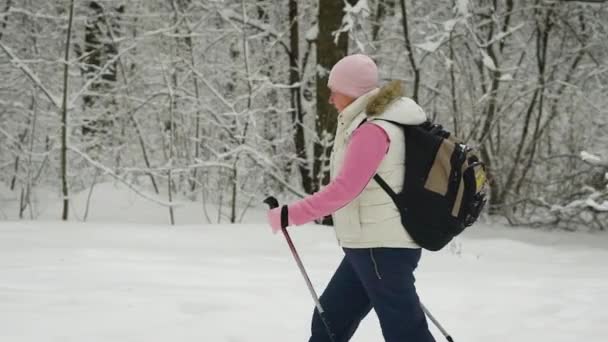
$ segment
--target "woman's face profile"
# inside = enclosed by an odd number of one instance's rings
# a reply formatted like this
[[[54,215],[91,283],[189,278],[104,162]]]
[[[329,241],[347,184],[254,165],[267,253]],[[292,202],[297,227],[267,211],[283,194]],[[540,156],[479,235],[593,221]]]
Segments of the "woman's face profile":
[[[348,105],[354,101],[354,98],[351,97],[338,92],[333,91],[330,87],[330,92],[329,103],[333,105],[337,110],[338,112],[342,112]]]

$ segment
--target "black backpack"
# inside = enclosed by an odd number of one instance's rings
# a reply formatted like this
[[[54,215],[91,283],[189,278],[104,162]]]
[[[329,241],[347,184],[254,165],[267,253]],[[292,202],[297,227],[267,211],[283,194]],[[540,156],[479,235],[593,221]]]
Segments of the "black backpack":
[[[417,244],[430,251],[438,251],[448,244],[453,238],[477,220],[486,202],[487,183],[485,166],[471,148],[462,143],[439,125],[426,122],[420,125],[405,125],[390,120],[376,119],[389,122],[402,128],[406,140],[405,159],[406,169],[404,175],[403,190],[396,194],[378,174],[373,178],[393,200],[400,212],[403,226]]]

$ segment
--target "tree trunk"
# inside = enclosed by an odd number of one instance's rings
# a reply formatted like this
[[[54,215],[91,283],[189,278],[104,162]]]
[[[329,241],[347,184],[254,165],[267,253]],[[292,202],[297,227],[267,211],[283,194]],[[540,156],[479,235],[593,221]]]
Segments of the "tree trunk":
[[[26,128],[18,137],[18,141],[16,141],[16,148],[19,152],[15,158],[14,167],[14,174],[12,179],[10,183],[10,189],[12,192],[15,188],[19,172],[21,157],[22,154],[24,150],[23,145],[28,135],[28,128]]]
[[[486,107],[484,113],[483,122],[479,135],[478,140],[482,146],[481,149],[484,160],[488,169],[488,176],[492,190],[490,198],[490,214],[497,213],[504,203],[504,196],[505,192],[499,192],[499,190],[506,190],[509,186],[507,182],[504,189],[500,189],[500,186],[496,179],[495,171],[493,166],[494,164],[492,150],[492,130],[498,106],[497,98],[500,85],[499,80],[502,74],[499,70],[500,64],[496,53],[495,53],[493,44],[489,44],[485,49],[486,54],[491,60],[495,66],[495,70],[489,70],[490,85],[489,90],[485,85],[485,71],[487,67],[480,59],[477,65],[480,74],[481,84],[484,94],[488,98]],[[494,23],[490,24],[487,32],[486,41],[492,41],[495,35]],[[493,8],[488,7],[488,16],[497,11],[496,2],[493,2]],[[484,17],[484,14],[478,14]],[[473,129],[476,130],[478,126]]]
[[[414,74],[414,79],[412,99],[418,103],[420,76],[420,70],[415,60],[414,51],[410,39],[408,24],[408,20],[407,9],[405,0],[401,0],[402,25],[403,27],[405,42],[409,60]]]
[[[481,130],[479,139],[480,143],[484,144],[485,139],[491,137],[491,130],[498,106],[497,103],[498,90],[500,85],[499,80],[501,76],[501,72],[499,71],[500,65],[499,61],[492,44],[491,44],[486,47],[486,52],[488,56],[492,61],[495,67],[495,70],[490,70],[489,72],[491,83],[490,88],[485,95],[488,95],[488,105],[485,114],[485,118],[482,130]],[[493,41],[495,34],[494,26],[493,24],[489,27],[486,39],[488,41]],[[489,8],[488,16],[492,15],[496,10],[495,5],[493,8]],[[484,68],[479,71],[483,73]]]
[[[393,15],[395,4],[395,0],[378,0],[374,21],[372,24],[372,41],[374,42],[378,41],[380,29],[382,26],[382,22],[385,17]]]
[[[68,109],[67,107],[68,101],[68,83],[69,59],[71,43],[71,35],[73,23],[74,0],[70,1],[69,17],[65,50],[63,84],[62,120],[61,147],[61,166],[62,182],[63,204],[63,211],[62,218],[64,221],[68,221],[69,207],[69,198],[67,178],[67,149],[68,121],[67,113]]]
[[[450,88],[452,111],[453,127],[453,131],[455,136],[459,137],[459,116],[460,118],[458,107],[457,100],[457,89],[455,71],[455,54],[453,44],[453,35],[454,34],[450,33],[449,42],[450,59],[451,61],[449,66],[450,80]]]
[[[201,118],[202,114],[199,109],[201,105],[200,100],[200,88],[198,82],[198,78],[193,75],[193,85],[195,93],[197,106],[195,122],[195,139],[194,160],[197,161],[200,155],[201,137]],[[191,37],[189,35],[186,39],[186,43],[188,47],[189,51],[191,67],[196,69],[195,59],[194,54],[194,45]],[[196,167],[192,172],[192,178],[190,184],[190,190],[194,193],[196,189],[197,169]],[[189,34],[193,33],[190,30]]]
[[[298,159],[298,165],[302,179],[302,186],[306,193],[314,193],[313,178],[311,174],[309,165],[306,161],[307,157],[305,134],[303,123],[304,112],[302,104],[301,92],[302,88],[300,73],[299,31],[298,12],[298,4],[297,0],[289,0],[290,35],[289,77],[291,89],[290,94],[291,95],[290,102],[292,110],[292,121],[295,129],[294,142]]]
[[[86,120],[81,129],[84,135],[91,135],[108,136],[108,130],[113,126],[112,116],[114,114],[109,106],[117,104],[113,101],[103,101],[102,95],[107,94],[113,89],[117,79],[117,62],[112,62],[99,78],[99,73],[118,53],[118,44],[112,40],[112,32],[120,28],[115,19],[110,13],[106,12],[103,5],[98,1],[89,1],[88,8],[92,13],[86,21],[84,40],[84,48],[76,47],[76,53],[81,56],[83,65],[81,70],[85,80],[97,78],[90,86],[91,92],[83,96],[84,111],[93,112],[97,110],[104,112],[98,119]],[[116,13],[121,15],[124,11],[124,6],[115,9]]]
[[[147,170],[151,170],[151,164],[149,160],[148,153],[140,126],[135,117],[137,109],[132,109],[129,101],[127,117],[129,118],[125,119],[131,121],[136,131],[138,141]],[[130,83],[127,74],[127,68],[124,63],[122,57],[118,57],[117,64],[120,69],[123,82],[125,86],[125,91],[128,97],[131,97]],[[107,16],[104,16],[105,20],[105,24],[108,30],[108,34],[112,41],[112,44],[118,48],[118,43],[111,24],[109,20],[107,20]],[[160,194],[160,192],[155,177],[150,171],[146,171],[146,173],[150,179],[151,183],[156,194]],[[124,13],[124,7],[120,7],[120,13]]]
[[[317,114],[316,129],[317,137],[320,141],[316,142],[314,148],[314,165],[313,169],[315,182],[313,191],[317,191],[321,185],[327,183],[329,179],[329,173],[327,169],[331,148],[327,144],[327,137],[335,134],[337,118],[337,113],[334,107],[329,104],[330,91],[327,84],[329,72],[335,63],[336,63],[347,54],[348,42],[348,35],[345,33],[340,35],[336,45],[332,32],[338,31],[342,23],[344,5],[344,1],[326,0],[319,0],[318,26],[319,25],[316,50],[317,54],[317,67],[322,69],[322,71],[317,70],[316,85],[316,104]]]
[[[547,54],[549,37],[552,26],[552,16],[553,8],[548,8],[543,25],[537,25],[537,33],[538,31],[536,48],[537,52],[537,65],[539,72],[538,85],[540,89],[538,111],[538,115],[535,123],[535,127],[531,142],[530,142],[528,158],[525,166],[515,188],[515,193],[519,194],[522,186],[530,169],[531,169],[536,152],[537,145],[541,136],[539,132],[541,125],[543,114],[545,94],[546,78],[545,74],[547,63]]]
[[[171,97],[169,107],[170,122],[169,135],[169,158],[167,175],[168,197],[170,203],[173,204],[173,185],[172,172],[174,160],[175,138],[174,108],[175,100],[174,101],[173,91],[170,91]],[[175,218],[173,206],[171,205],[169,208],[170,221],[171,225],[175,225]],[[169,81],[167,81],[167,85],[170,86]]]
[[[336,42],[332,33],[340,29],[342,22],[344,5],[344,1],[326,0],[319,0],[317,50],[316,92],[316,101],[317,116],[316,125],[317,141],[314,145],[313,177],[314,181],[312,192],[318,191],[322,185],[328,183],[330,174],[328,169],[331,151],[329,141],[333,141],[337,123],[337,112],[333,106],[329,104],[330,91],[327,85],[329,73],[334,64],[347,54],[348,46],[348,33],[341,33]],[[332,219],[329,217],[322,221],[326,224],[332,224]]]
[[[24,202],[25,206],[29,206],[31,218],[33,218],[32,210],[31,195],[32,190],[34,181],[32,176],[33,172],[33,164],[34,144],[36,135],[37,121],[37,105],[35,93],[32,93],[32,100],[30,108],[32,114],[31,123],[31,132],[28,143],[29,147],[29,151],[27,165],[27,181],[26,185],[25,198]],[[20,219],[22,216],[20,214]]]
[[[506,32],[509,28],[510,21],[513,13],[514,4],[514,0],[506,0],[506,5],[507,7],[505,13],[505,17],[502,28],[502,32]],[[501,40],[499,44],[499,49],[500,53],[502,53],[505,47],[506,43],[507,40]]]
[[[8,15],[4,17],[0,31],[0,40],[2,39],[4,31],[6,28],[8,20]],[[10,9],[12,4],[12,0],[8,0],[6,4],[4,9],[4,13],[8,13]]]

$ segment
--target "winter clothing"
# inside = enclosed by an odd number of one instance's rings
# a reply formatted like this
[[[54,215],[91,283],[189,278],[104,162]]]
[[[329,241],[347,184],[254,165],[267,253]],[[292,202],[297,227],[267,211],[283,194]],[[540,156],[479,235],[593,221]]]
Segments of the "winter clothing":
[[[329,185],[319,192],[294,203],[288,206],[290,224],[300,225],[322,217],[333,212],[336,235],[341,246],[351,248],[394,247],[419,248],[402,226],[400,214],[392,200],[376,182],[370,180],[376,172],[397,192],[401,191],[403,181],[405,140],[401,129],[392,124],[377,119],[386,119],[409,124],[420,124],[426,120],[426,116],[422,110],[413,100],[400,96],[401,87],[399,82],[392,82],[382,88],[373,90],[356,99],[339,115],[336,135],[333,148],[330,166],[332,179]],[[269,214],[269,220],[279,227],[280,210],[276,209]],[[391,143],[387,153],[383,144],[387,140]],[[377,128],[381,129],[387,138],[381,139]],[[358,126],[367,119],[368,123]]]
[[[405,139],[402,128],[381,119],[412,125],[420,124],[427,120],[425,113],[413,100],[401,96],[401,82],[392,82],[381,88],[376,88],[377,72],[375,64],[366,56],[355,55],[346,57],[335,65],[330,75],[328,85],[332,90],[356,98],[339,115],[330,164],[331,181],[324,189],[288,206],[288,220],[290,225],[300,225],[333,213],[336,236],[346,255],[320,299],[332,332],[338,342],[348,341],[362,320],[373,307],[378,316],[385,340],[389,342],[435,342],[430,333],[415,289],[413,273],[420,258],[421,250],[402,226],[400,214],[392,200],[375,181],[370,181],[375,174],[380,175],[395,192],[402,190],[405,168]],[[316,310],[313,316],[311,342],[331,341]],[[267,214],[274,233],[281,229],[281,209],[277,207]]]
[[[377,119],[385,119],[407,124],[420,124],[426,120],[426,115],[418,105],[412,100],[401,96],[401,82],[394,81],[378,90],[374,90],[358,98],[341,113],[338,118],[338,125],[331,158],[330,167],[331,174],[335,175],[337,171],[343,167],[343,157],[353,131],[366,119],[371,123],[383,128],[388,135],[391,142],[389,150],[376,172],[397,192],[401,191],[405,166],[405,141],[402,129],[390,123]],[[333,215],[336,234],[341,246],[352,248],[391,247],[418,248],[418,246],[409,235],[402,226],[400,213],[392,200],[376,182],[372,180],[365,188],[362,193]]]
[[[390,142],[388,136],[382,128],[367,122],[353,133],[344,158],[345,165],[334,180],[323,190],[310,196],[305,200],[297,202],[289,206],[289,224],[294,225],[300,225],[331,214],[346,205],[362,192],[373,176],[388,150]],[[274,233],[281,230],[281,207],[268,211],[268,219]]]
[[[330,73],[328,80],[328,87],[333,91],[347,95],[353,98],[357,98],[374,89],[378,86],[378,71],[375,62],[367,56],[360,54],[353,54],[345,57],[335,64]]]
[[[341,342],[348,341],[354,333],[360,322],[373,307],[378,316],[384,337],[387,342],[435,342],[430,332],[415,289],[413,271],[417,266],[421,253],[420,249],[395,248],[351,249],[344,248],[345,256],[320,299],[327,320],[336,341]],[[327,333],[316,309],[313,315],[310,342],[330,342]]]

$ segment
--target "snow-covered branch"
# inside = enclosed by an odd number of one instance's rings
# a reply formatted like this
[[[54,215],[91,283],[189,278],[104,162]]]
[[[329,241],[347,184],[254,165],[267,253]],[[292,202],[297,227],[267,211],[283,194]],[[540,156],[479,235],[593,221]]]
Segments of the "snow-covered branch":
[[[11,49],[6,46],[0,41],[0,46],[9,57],[11,61],[11,63],[24,72],[29,79],[41,90],[56,108],[61,109],[61,101],[46,87],[35,73],[14,54]]]
[[[104,165],[94,160],[88,155],[73,146],[68,146],[68,149],[81,157],[90,164],[96,168],[111,176],[111,177],[124,184],[130,189],[143,198],[153,202],[160,205],[167,207],[178,207],[182,204],[173,202],[167,202],[147,194],[141,190],[140,190],[131,184]]]
[[[590,164],[598,166],[604,166],[608,167],[608,161],[605,161],[600,157],[586,151],[581,151],[580,154],[580,158],[584,161]]]
[[[77,100],[88,90],[90,86],[98,80],[110,66],[117,62],[121,57],[124,54],[133,49],[138,45],[136,43],[124,49],[123,49],[112,58],[106,62],[103,66],[95,75],[95,76],[87,80],[87,83],[83,86],[81,88],[76,94],[72,95],[69,103],[68,108],[72,108]]]

